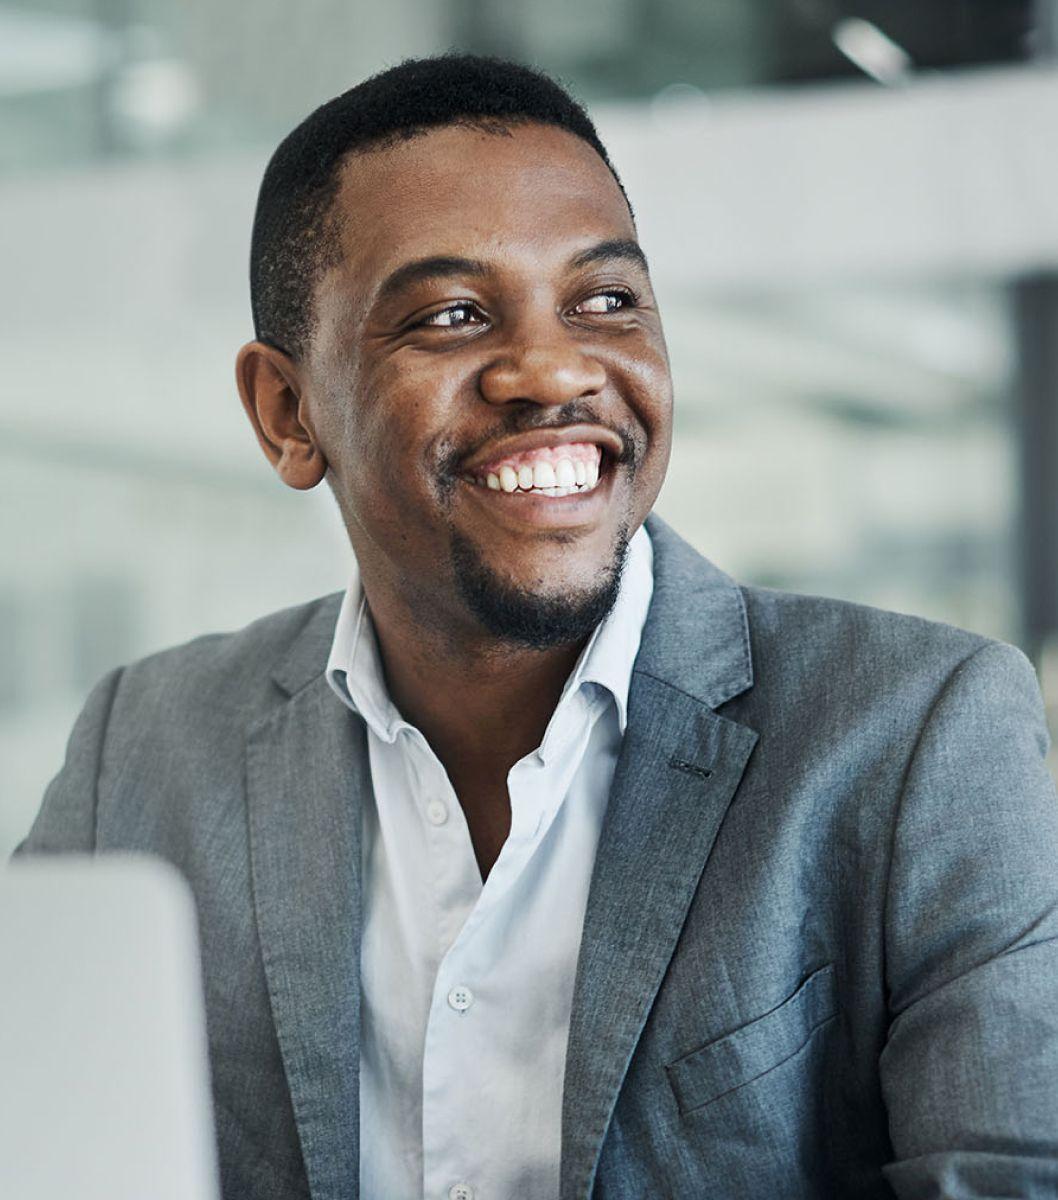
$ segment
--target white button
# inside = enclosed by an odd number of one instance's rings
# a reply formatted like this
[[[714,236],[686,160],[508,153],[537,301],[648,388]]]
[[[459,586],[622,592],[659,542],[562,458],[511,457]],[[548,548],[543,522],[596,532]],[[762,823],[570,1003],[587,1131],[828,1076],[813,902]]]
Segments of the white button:
[[[474,998],[473,994],[469,988],[463,985],[458,985],[449,992],[447,999],[450,1006],[455,1010],[460,1012],[464,1012],[472,1005]]]
[[[452,1186],[449,1190],[449,1200],[473,1200],[474,1194],[472,1187],[464,1183],[460,1183]]]
[[[426,809],[428,820],[436,826],[442,825],[448,819],[448,809],[443,801],[435,799],[429,802]]]

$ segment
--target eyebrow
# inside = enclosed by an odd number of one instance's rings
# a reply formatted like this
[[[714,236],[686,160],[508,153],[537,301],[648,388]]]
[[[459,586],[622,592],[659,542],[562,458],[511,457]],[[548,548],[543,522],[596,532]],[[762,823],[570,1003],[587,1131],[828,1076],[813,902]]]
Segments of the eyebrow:
[[[376,303],[383,303],[394,298],[407,289],[422,282],[455,277],[467,277],[482,278],[491,273],[489,265],[481,260],[458,256],[438,255],[412,260],[393,270],[382,282],[376,295]],[[649,270],[646,256],[638,243],[631,239],[611,239],[596,244],[574,255],[567,265],[576,270],[605,261],[622,260],[632,263],[645,271]]]
[[[599,243],[575,255],[570,261],[570,266],[577,269],[607,261],[623,260],[639,267],[645,272],[649,271],[648,261],[645,254],[637,242],[631,239],[611,239]]]
[[[489,274],[489,267],[484,261],[457,256],[438,255],[409,261],[397,268],[387,276],[378,289],[375,303],[380,303],[393,298],[413,285],[430,280],[460,276],[483,277]]]

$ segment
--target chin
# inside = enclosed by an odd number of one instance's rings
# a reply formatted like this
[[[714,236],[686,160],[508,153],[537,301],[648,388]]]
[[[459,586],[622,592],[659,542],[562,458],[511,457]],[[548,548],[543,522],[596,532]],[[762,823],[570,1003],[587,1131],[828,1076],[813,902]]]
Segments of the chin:
[[[534,575],[532,583],[523,583],[499,572],[482,555],[476,543],[458,534],[453,534],[451,544],[452,563],[462,598],[483,629],[497,639],[515,645],[541,650],[572,644],[586,639],[611,610],[617,598],[628,545],[627,526],[617,532],[610,555],[586,581],[561,580],[542,590],[537,584],[540,575]]]

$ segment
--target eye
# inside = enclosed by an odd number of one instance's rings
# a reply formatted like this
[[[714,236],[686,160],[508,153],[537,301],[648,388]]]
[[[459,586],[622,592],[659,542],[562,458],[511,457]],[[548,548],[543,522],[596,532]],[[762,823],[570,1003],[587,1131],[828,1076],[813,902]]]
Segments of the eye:
[[[482,314],[475,306],[468,303],[458,303],[431,314],[421,320],[417,325],[433,328],[460,328],[479,323],[483,320]]]
[[[579,314],[606,314],[625,308],[634,306],[637,298],[630,292],[623,289],[611,289],[588,297],[577,305],[574,310]]]

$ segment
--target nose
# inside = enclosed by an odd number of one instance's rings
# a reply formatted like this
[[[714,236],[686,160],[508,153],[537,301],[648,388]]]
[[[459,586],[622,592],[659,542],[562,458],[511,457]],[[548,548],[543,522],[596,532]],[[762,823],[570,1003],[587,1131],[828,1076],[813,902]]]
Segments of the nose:
[[[606,384],[606,373],[602,365],[577,338],[575,332],[564,327],[560,320],[553,317],[545,324],[541,322],[521,331],[482,371],[479,380],[481,394],[489,403],[500,405],[521,401],[548,406],[559,405],[600,394]]]

